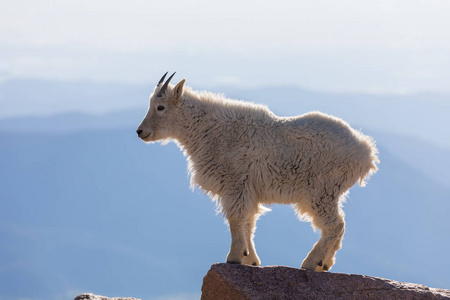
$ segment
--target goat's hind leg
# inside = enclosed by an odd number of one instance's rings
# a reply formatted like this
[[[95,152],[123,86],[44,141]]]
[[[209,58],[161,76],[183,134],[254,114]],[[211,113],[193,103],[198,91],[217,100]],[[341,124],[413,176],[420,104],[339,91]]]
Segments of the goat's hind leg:
[[[326,203],[314,212],[316,213],[312,218],[313,226],[319,228],[321,231],[321,237],[310,252],[302,264],[302,268],[318,271],[326,271],[330,270],[335,261],[334,257],[336,252],[341,246],[341,242],[344,234],[345,228],[344,214],[338,205],[338,201]],[[335,205],[326,205],[333,203]]]

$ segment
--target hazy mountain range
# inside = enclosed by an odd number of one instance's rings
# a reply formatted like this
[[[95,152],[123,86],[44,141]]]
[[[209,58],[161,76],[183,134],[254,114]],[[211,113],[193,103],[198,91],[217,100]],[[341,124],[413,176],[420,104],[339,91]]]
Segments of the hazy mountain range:
[[[0,125],[0,299],[69,299],[82,291],[112,296],[130,296],[146,299],[198,299],[203,278],[212,263],[224,261],[229,247],[230,235],[221,217],[215,214],[214,204],[198,191],[190,192],[184,157],[173,143],[163,147],[158,144],[146,145],[136,138],[134,131],[145,113],[150,87],[137,87],[126,105],[118,105],[134,86],[78,83],[64,84],[47,82],[44,89],[48,101],[34,103],[29,97],[43,86],[36,85],[31,90],[28,82],[15,82],[15,88],[12,82],[1,85],[0,104],[8,103],[8,109],[41,105],[45,107],[66,99],[70,105],[62,105],[50,117],[38,112],[32,117],[4,113]],[[450,249],[448,213],[450,209],[450,184],[446,177],[450,162],[448,123],[449,99],[444,94],[427,101],[427,96],[393,96],[337,95],[303,91],[297,88],[283,87],[251,90],[224,87],[223,91],[231,97],[265,103],[279,115],[299,114],[311,110],[320,110],[342,117],[377,140],[381,162],[379,172],[371,178],[366,188],[353,187],[345,207],[347,230],[333,272],[358,273],[429,285],[433,287],[450,288],[450,264],[446,258]],[[263,265],[285,265],[298,267],[319,236],[308,224],[299,222],[289,206],[275,205],[272,212],[259,219],[255,242]],[[85,103],[99,99],[74,114],[77,99]],[[101,104],[112,105],[100,110]]]

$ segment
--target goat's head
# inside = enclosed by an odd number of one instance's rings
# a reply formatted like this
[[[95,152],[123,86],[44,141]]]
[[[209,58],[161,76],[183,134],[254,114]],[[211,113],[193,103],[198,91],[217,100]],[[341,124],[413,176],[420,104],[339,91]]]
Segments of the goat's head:
[[[167,72],[161,79],[150,96],[148,112],[137,129],[136,132],[141,139],[145,142],[150,142],[172,137],[173,127],[178,118],[180,100],[182,96],[184,87],[185,79],[181,80],[175,87],[169,86],[169,82],[175,74],[174,72],[164,83]]]

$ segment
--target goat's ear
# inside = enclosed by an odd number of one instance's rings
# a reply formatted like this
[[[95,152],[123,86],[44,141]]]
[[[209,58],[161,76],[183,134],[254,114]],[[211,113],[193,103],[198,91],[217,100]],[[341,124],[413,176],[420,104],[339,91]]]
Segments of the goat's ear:
[[[174,87],[173,91],[173,95],[176,101],[178,101],[181,97],[183,95],[185,79],[183,79]]]

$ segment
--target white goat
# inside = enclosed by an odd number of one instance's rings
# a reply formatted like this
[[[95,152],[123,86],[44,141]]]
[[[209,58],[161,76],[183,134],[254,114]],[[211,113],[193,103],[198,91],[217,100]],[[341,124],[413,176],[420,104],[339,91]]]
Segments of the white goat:
[[[232,239],[231,247],[226,259],[228,263],[260,265],[260,260],[255,250],[253,239],[257,218],[268,210],[262,205],[277,203],[291,204],[301,219],[311,221],[313,228],[321,229],[321,236],[302,264],[302,268],[319,271],[327,271],[333,266],[336,251],[340,248],[345,228],[344,215],[341,206],[350,187],[358,181],[364,186],[364,179],[376,172],[378,160],[374,140],[353,129],[343,120],[318,112],[311,112],[297,117],[277,117],[266,106],[228,99],[223,96],[206,92],[195,92],[184,86],[185,78],[175,86],[168,84],[174,74],[163,84],[166,73],[159,82],[151,96],[148,112],[136,132],[145,143],[160,140],[175,140],[187,157],[192,187],[198,184],[216,203],[229,224]]]

